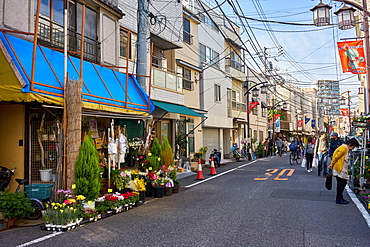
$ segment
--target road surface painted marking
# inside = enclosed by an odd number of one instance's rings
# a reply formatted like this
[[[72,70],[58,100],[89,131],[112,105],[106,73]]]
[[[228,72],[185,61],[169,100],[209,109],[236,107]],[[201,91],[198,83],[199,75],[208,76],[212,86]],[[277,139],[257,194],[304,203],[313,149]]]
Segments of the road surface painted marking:
[[[192,184],[185,186],[185,188],[189,188],[205,182],[215,178],[226,174],[241,168],[252,164],[258,161],[256,160],[251,162],[250,162],[243,165],[241,165],[235,168],[229,170],[208,178],[200,181],[193,184]]]
[[[273,179],[276,180],[288,180],[288,178],[281,178],[279,177],[283,176],[286,171],[288,172],[286,176],[290,176],[288,177],[292,176],[295,170],[296,169],[282,169],[282,171],[278,174],[276,178]]]
[[[51,234],[45,236],[31,241],[17,246],[18,247],[28,246],[34,244],[41,242],[50,238],[54,237],[63,233],[64,232],[55,232]]]
[[[275,172],[279,171],[279,169],[267,169],[265,175],[267,175],[267,177],[261,178],[254,178],[254,180],[266,180],[272,176],[273,176],[273,173],[277,173]],[[267,172],[267,171],[271,171],[272,172]]]
[[[287,172],[287,173],[286,177],[287,175],[288,177],[292,176],[295,170],[296,169],[282,169],[280,173],[273,179],[276,180],[288,180],[288,178],[279,178],[284,175],[285,172]],[[262,177],[264,178],[258,177],[260,178],[254,178],[254,180],[266,180],[273,176],[273,174],[277,173],[280,169],[267,169],[265,175],[267,175],[267,177]]]
[[[364,218],[369,228],[370,228],[370,216],[368,212],[364,206],[358,199],[357,197],[352,191],[347,184],[346,189],[346,190],[349,195],[351,199],[357,207]]]

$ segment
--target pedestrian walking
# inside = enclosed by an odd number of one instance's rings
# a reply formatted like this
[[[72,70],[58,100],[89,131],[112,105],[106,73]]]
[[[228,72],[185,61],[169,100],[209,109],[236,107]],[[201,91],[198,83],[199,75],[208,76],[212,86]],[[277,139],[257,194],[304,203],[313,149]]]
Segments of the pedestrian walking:
[[[308,137],[307,141],[308,141],[305,146],[304,151],[304,157],[306,157],[306,164],[307,172],[312,172],[312,165],[314,154],[315,143],[314,145],[313,143],[313,139],[312,137]]]
[[[321,176],[321,172],[323,171],[323,176],[326,177],[327,173],[327,162],[329,145],[327,139],[326,133],[323,133],[317,141],[317,145],[316,143],[315,148],[314,157],[316,158],[317,156],[318,160],[318,176]]]
[[[264,156],[265,158],[268,154],[269,139],[270,138],[266,138],[264,144],[263,143],[264,147]]]
[[[283,140],[279,137],[277,137],[276,144],[278,152],[278,156],[281,157],[282,155],[283,144]]]
[[[343,192],[348,180],[349,180],[348,170],[349,160],[349,151],[359,146],[359,145],[358,141],[354,138],[353,138],[349,140],[344,144],[343,144],[334,151],[329,169],[333,169],[333,176],[335,176],[337,181],[337,185],[336,202],[338,204],[347,204],[350,202],[348,201],[343,199]]]
[[[273,151],[274,144],[274,140],[271,138],[269,138],[268,149],[269,156],[271,156],[275,155]]]
[[[333,154],[336,149],[344,143],[342,139],[339,138],[338,133],[334,132],[331,135],[330,145],[329,152],[329,157],[332,157]]]
[[[287,138],[283,138],[283,153],[286,152],[288,152],[288,148],[289,144],[287,140],[285,139]]]

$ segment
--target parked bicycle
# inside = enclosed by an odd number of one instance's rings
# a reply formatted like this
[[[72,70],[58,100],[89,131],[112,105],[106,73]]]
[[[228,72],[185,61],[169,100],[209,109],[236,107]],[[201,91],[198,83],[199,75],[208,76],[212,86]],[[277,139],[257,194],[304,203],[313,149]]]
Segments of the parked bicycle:
[[[239,150],[238,148],[234,147],[232,147],[232,150],[229,154],[229,159],[236,159],[234,160],[239,161],[242,156],[238,150]]]
[[[26,196],[30,199],[32,207],[34,208],[34,212],[27,217],[28,219],[35,220],[42,216],[42,211],[46,209],[46,204],[51,203],[51,193],[53,185],[51,184],[33,184],[27,185],[25,187],[26,192]],[[15,168],[11,170],[5,167],[0,166],[0,191],[4,191],[8,186],[11,180],[11,178],[14,174]],[[15,193],[20,193],[20,186],[28,183],[28,179],[18,179],[18,178],[14,180],[18,183],[17,189],[16,187]]]

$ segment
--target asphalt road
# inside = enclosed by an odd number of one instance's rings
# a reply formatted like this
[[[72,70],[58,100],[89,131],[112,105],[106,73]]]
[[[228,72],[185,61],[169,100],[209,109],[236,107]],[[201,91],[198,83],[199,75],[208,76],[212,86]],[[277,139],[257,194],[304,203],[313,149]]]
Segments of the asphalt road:
[[[307,173],[304,167],[289,165],[287,156],[260,159],[254,162],[241,161],[217,168],[218,175],[210,176],[207,168],[203,172],[205,179],[200,181],[195,180],[196,175],[182,179],[180,193],[167,197],[156,199],[150,198],[145,204],[134,209],[97,222],[91,223],[74,230],[56,235],[46,231],[42,231],[37,227],[18,228],[0,233],[0,246],[75,246],[268,246],[370,246],[370,228],[354,202],[347,205],[336,205],[335,200],[335,191],[327,191],[324,186],[324,178],[318,177],[316,172]],[[346,192],[345,199],[352,200]]]

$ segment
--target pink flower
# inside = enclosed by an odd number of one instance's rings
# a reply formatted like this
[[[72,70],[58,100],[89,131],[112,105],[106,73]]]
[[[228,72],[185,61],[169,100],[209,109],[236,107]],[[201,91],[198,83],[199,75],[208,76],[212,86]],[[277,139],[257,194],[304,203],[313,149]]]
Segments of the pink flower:
[[[64,202],[65,204],[69,204],[71,202],[69,200],[65,200]]]

